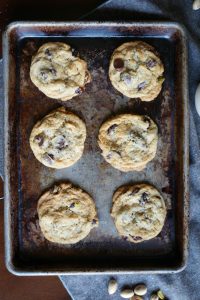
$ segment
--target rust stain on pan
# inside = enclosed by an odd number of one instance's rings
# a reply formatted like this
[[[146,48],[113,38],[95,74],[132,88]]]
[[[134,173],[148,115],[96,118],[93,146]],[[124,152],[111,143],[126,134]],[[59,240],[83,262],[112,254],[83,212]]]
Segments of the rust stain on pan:
[[[171,272],[179,270],[185,265],[187,251],[188,177],[188,131],[185,116],[187,112],[187,77],[175,75],[186,74],[185,64],[186,64],[184,35],[180,27],[172,23],[137,23],[129,24],[101,23],[64,23],[57,24],[45,23],[17,23],[8,29],[5,43],[9,43],[5,52],[7,59],[6,71],[10,74],[8,87],[11,92],[7,91],[7,117],[6,140],[9,144],[6,157],[6,201],[8,201],[5,211],[6,223],[6,230],[11,242],[7,247],[7,262],[11,271],[22,274],[66,274],[80,272]],[[96,203],[101,224],[84,240],[75,245],[60,245],[51,243],[44,239],[40,231],[36,209],[38,197],[55,182],[69,180],[85,189],[92,195]],[[97,142],[98,130],[104,120],[113,115],[123,112],[129,112],[149,115],[159,126],[159,141],[157,155],[142,172],[133,172],[123,173],[111,167],[102,157]],[[29,71],[31,57],[37,50],[39,46],[50,40],[66,42],[78,49],[80,56],[86,60],[93,79],[82,95],[64,103],[46,97],[30,82]],[[165,226],[159,236],[150,241],[135,245],[125,241],[117,235],[113,222],[109,214],[111,206],[113,192],[121,185],[141,181],[152,183],[163,193],[168,210]],[[109,59],[114,49],[122,43],[136,38],[144,40],[154,46],[160,54],[165,67],[165,81],[162,91],[154,102],[142,102],[138,99],[130,99],[117,92],[112,86],[108,77]],[[34,123],[60,104],[76,113],[85,121],[87,128],[87,137],[83,156],[76,164],[67,169],[57,170],[46,168],[35,159],[29,145],[29,136]],[[12,212],[12,219],[8,218]],[[120,262],[116,266],[116,259]]]

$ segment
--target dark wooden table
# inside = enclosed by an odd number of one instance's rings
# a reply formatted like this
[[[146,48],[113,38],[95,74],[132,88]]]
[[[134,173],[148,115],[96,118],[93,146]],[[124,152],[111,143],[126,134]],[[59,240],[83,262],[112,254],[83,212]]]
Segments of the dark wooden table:
[[[6,25],[13,21],[22,20],[39,20],[43,21],[52,20],[62,21],[71,20],[76,20],[99,4],[105,1],[97,0],[40,0],[35,0],[31,1],[23,0],[0,0],[0,44],[2,47],[2,34],[5,29]],[[14,276],[7,271],[5,267],[4,260],[3,213],[3,201],[0,200],[0,279],[0,299],[3,300],[44,300],[65,300],[70,299],[66,291],[57,277],[18,277]],[[0,179],[0,197],[3,197],[3,183]],[[0,58],[3,52],[0,49]]]

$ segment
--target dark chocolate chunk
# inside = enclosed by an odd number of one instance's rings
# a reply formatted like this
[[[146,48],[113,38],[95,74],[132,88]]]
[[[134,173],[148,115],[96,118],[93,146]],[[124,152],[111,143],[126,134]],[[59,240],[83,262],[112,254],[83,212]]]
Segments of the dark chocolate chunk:
[[[40,71],[40,74],[43,80],[46,80],[48,77],[47,73],[44,71]]]
[[[133,240],[136,241],[142,240],[142,237],[138,236],[134,236],[130,235]]]
[[[70,204],[69,208],[74,208],[75,207],[75,203],[74,202]]]
[[[114,124],[112,125],[108,128],[107,133],[109,134],[113,133],[117,126],[118,128],[118,125],[116,124]]]
[[[43,133],[41,133],[35,136],[35,141],[39,144],[37,145],[42,146],[44,141],[44,137]]]
[[[144,89],[145,85],[146,87],[146,82],[144,81],[140,83],[137,88],[138,90],[139,91],[143,89]]]
[[[75,93],[80,95],[80,93],[81,95],[84,90],[82,87],[80,87],[76,89],[75,92]]]
[[[151,60],[147,61],[146,65],[148,68],[152,68],[157,65],[157,62],[153,59],[149,59]]]
[[[72,55],[77,57],[78,55],[79,57],[79,53],[77,49],[73,48],[70,50],[72,51]]]
[[[140,200],[139,201],[140,205],[144,206],[148,201],[149,199],[149,193],[148,195],[145,191],[142,195]]]
[[[57,72],[54,68],[50,68],[52,69],[49,69],[50,73],[54,76],[56,76]]]
[[[47,48],[45,51],[45,55],[47,55],[49,57],[53,56],[52,55],[49,49]]]
[[[121,58],[117,58],[115,59],[113,64],[115,69],[119,71],[121,71],[124,67],[124,62]]]
[[[57,149],[60,150],[61,150],[66,147],[65,142],[65,140],[64,139],[60,139],[58,143],[58,145]]]

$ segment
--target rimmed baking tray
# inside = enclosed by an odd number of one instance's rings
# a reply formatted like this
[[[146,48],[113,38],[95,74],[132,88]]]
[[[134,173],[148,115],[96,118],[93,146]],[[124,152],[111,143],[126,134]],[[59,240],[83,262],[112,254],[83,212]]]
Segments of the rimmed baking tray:
[[[43,275],[90,273],[174,272],[182,270],[186,264],[188,239],[188,107],[186,40],[184,30],[176,23],[150,23],[146,22],[132,23],[94,23],[16,22],[8,26],[4,38],[5,113],[5,220],[6,260],[7,268],[13,273],[20,275]],[[95,200],[100,221],[99,227],[93,230],[87,238],[75,245],[60,245],[51,243],[44,239],[39,228],[36,209],[37,201],[41,194],[54,183],[67,180],[87,190]],[[142,172],[133,172],[123,173],[111,167],[101,156],[97,143],[98,128],[106,118],[122,112],[129,112],[149,115],[159,126],[159,141],[157,155]],[[48,98],[35,87],[30,80],[29,73],[31,58],[40,45],[49,41],[60,41],[68,43],[74,47],[87,62],[92,75],[92,83],[87,86],[84,94],[64,103]],[[148,182],[156,186],[163,194],[168,210],[165,226],[159,236],[149,241],[138,244],[129,243],[118,236],[114,225],[109,213],[111,206],[113,192],[120,186],[131,182]],[[82,117],[87,127],[87,138],[83,157],[75,165],[62,170],[54,170],[45,167],[34,158],[28,142],[31,130],[35,122],[53,109],[63,105]],[[117,92],[112,86],[108,77],[108,68],[110,56],[115,48],[124,42],[141,39],[154,46],[160,54],[165,67],[165,80],[162,91],[155,101],[142,103],[139,99],[130,99]]]

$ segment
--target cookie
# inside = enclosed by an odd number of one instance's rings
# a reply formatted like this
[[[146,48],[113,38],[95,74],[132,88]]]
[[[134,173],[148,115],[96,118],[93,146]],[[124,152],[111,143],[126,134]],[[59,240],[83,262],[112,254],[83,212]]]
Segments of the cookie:
[[[36,158],[44,165],[48,167],[57,169],[64,168],[71,166],[81,158],[84,148],[84,144],[86,137],[86,127],[83,121],[76,115],[68,111],[64,107],[60,107],[44,117],[44,118],[36,123],[32,130],[30,137],[30,146]]]
[[[161,90],[164,79],[163,75],[164,69],[163,65],[154,48],[148,44],[140,41],[131,42],[125,43],[116,49],[112,55],[110,62],[109,71],[109,75],[111,82],[115,89],[116,89],[124,95],[131,98],[139,98],[143,101],[151,101],[157,97]]]
[[[35,56],[32,58],[30,70],[30,77],[32,81],[37,87],[41,91],[48,97],[65,101],[79,95],[84,91],[85,85],[91,81],[91,77],[89,72],[87,68],[87,63],[76,55],[76,51],[68,45],[64,43],[56,42],[51,42],[45,44],[41,46]]]
[[[94,202],[92,198],[84,191],[79,188],[73,186],[69,183],[63,183],[59,185],[56,185],[51,189],[43,194],[38,201],[37,210],[39,218],[39,224],[42,232],[46,239],[52,242],[64,244],[73,244],[78,242],[86,237],[90,232],[93,228],[98,226],[98,220]]]
[[[150,185],[146,184],[134,184],[136,185],[122,186],[116,191],[113,196],[113,204],[111,214],[114,220],[115,225],[119,234],[126,240],[136,243],[151,239],[157,236],[161,231],[163,227],[165,221],[166,215],[166,209],[164,199],[156,188]]]
[[[157,148],[158,135],[158,131],[157,126],[150,117],[146,116],[137,115],[129,114],[123,114],[112,118],[104,123],[99,130],[98,143],[102,151],[102,154],[106,161],[111,164],[114,168],[118,169],[124,172],[133,171],[139,171],[145,168],[147,163],[155,157]]]

